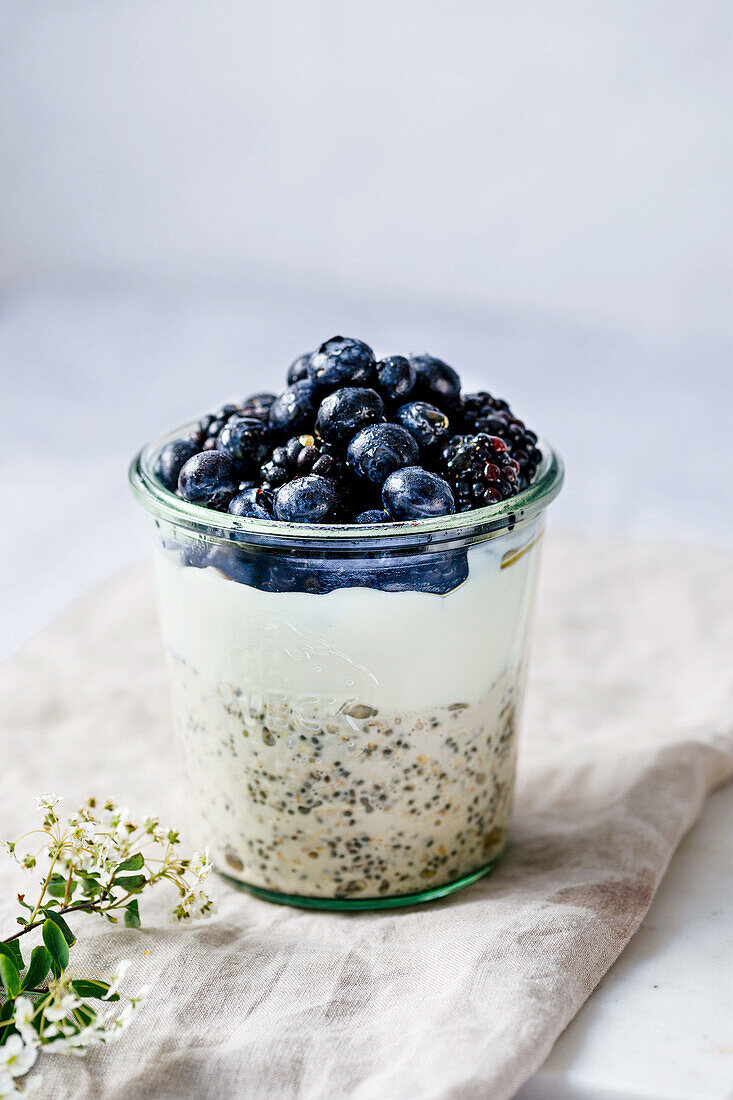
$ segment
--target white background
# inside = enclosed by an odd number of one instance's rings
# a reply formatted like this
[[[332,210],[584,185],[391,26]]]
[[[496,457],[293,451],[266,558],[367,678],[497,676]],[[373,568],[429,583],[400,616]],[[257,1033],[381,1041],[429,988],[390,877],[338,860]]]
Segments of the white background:
[[[125,466],[136,448],[165,427],[252,390],[276,386],[291,358],[338,331],[365,338],[381,353],[431,350],[463,372],[469,385],[490,387],[559,447],[568,465],[567,487],[552,509],[557,527],[733,545],[733,171],[733,7],[727,2],[672,0],[444,0],[280,0],[272,4],[235,0],[4,0],[0,8],[0,362],[3,423],[0,653],[10,652],[78,592],[144,553],[143,525],[125,487]],[[730,930],[719,895],[731,792],[717,796],[701,828],[685,843],[641,933],[566,1035],[531,1097],[728,1096],[723,1077],[685,1055],[685,1028],[703,1042],[706,1010],[721,1020],[726,979],[717,945]]]

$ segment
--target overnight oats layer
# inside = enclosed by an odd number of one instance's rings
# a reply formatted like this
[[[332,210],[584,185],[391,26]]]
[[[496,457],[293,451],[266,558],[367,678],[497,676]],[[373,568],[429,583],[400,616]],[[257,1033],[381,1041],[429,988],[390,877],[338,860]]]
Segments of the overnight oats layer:
[[[492,866],[506,845],[513,798],[517,739],[545,511],[560,489],[564,472],[559,456],[499,398],[485,391],[465,394],[457,371],[430,354],[377,358],[366,342],[337,335],[290,364],[280,393],[261,392],[233,401],[144,447],[130,468],[131,488],[154,521],[158,601],[195,835],[228,880],[269,900],[320,908],[380,908],[430,900],[472,883]]]

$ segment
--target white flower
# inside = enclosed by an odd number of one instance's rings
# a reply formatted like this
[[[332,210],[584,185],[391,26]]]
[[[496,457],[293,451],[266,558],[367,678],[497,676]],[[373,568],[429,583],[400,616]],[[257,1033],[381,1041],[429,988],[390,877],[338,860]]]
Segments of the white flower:
[[[42,810],[51,811],[55,809],[56,805],[62,800],[62,796],[57,796],[52,793],[48,793],[40,795],[36,800],[36,806],[37,810]]]
[[[16,998],[13,1018],[15,1026],[24,1041],[27,1045],[38,1045],[39,1041],[39,1037],[36,1030],[32,1025],[32,1021],[35,1012],[33,1003],[29,998],[20,996]]]
[[[23,1099],[30,1098],[37,1095],[43,1082],[43,1076],[39,1074],[35,1074],[33,1077],[24,1082],[24,1086],[22,1094]]]
[[[57,993],[54,1003],[45,1009],[45,1015],[46,1019],[55,1022],[63,1020],[75,1009],[81,1006],[82,1002],[72,993],[67,993],[63,994],[59,997]]]
[[[17,1098],[18,1094],[15,1085],[14,1081],[10,1074],[5,1071],[0,1069],[0,1100],[4,1100],[11,1097]]]
[[[112,976],[108,991],[104,995],[102,999],[107,1000],[117,992],[120,984],[129,968],[130,964],[130,960],[121,960],[118,964],[115,971]]]
[[[31,1045],[26,1045],[20,1035],[11,1035],[0,1049],[0,1072],[4,1071],[12,1077],[18,1077],[23,1075],[31,1069],[37,1059],[37,1049]]]
[[[70,1038],[59,1037],[44,1045],[44,1052],[66,1054],[71,1054],[79,1056],[84,1054],[84,1048],[74,1045],[78,1035]]]
[[[197,883],[203,882],[211,872],[213,865],[209,857],[209,852],[207,847],[202,853],[195,853],[191,859],[189,869]]]

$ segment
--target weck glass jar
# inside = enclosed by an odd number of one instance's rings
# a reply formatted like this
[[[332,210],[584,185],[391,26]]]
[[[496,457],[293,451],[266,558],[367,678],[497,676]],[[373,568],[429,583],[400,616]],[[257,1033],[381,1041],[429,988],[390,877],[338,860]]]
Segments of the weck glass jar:
[[[390,907],[434,899],[475,881],[495,864],[505,846],[513,799],[517,730],[524,692],[528,628],[533,604],[545,509],[561,488],[561,459],[541,441],[542,461],[531,487],[513,498],[479,510],[428,520],[372,525],[296,525],[231,516],[187,503],[165,489],[153,473],[158,450],[184,428],[146,447],[129,471],[133,490],[154,521],[159,612],[169,666],[176,723],[185,762],[198,841],[207,845],[219,872],[259,897],[309,907],[344,909]]]

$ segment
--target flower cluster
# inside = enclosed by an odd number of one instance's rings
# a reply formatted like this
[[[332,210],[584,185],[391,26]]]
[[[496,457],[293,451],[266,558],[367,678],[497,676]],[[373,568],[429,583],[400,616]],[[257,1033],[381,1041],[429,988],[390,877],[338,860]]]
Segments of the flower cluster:
[[[39,1048],[47,1052],[82,1055],[89,1046],[110,1041],[125,1031],[148,992],[146,986],[131,996],[120,990],[130,961],[122,960],[111,976],[75,979],[68,974],[69,950],[77,941],[65,918],[78,912],[96,913],[116,924],[121,914],[127,927],[140,928],[138,894],[163,880],[173,884],[178,898],[171,912],[172,920],[185,921],[212,914],[213,902],[204,884],[212,868],[206,852],[187,859],[179,855],[179,833],[162,827],[155,816],[137,824],[111,800],[100,805],[93,798],[64,821],[57,812],[59,798],[44,794],[36,802],[43,816],[41,828],[4,846],[20,866],[29,871],[43,863],[45,871],[37,901],[32,905],[23,893],[16,896],[23,913],[16,918],[21,929],[0,943],[0,1098],[32,1094],[34,1078],[20,1091],[19,1081],[35,1064]],[[38,928],[43,942],[34,947],[26,963],[19,945],[22,937]]]

